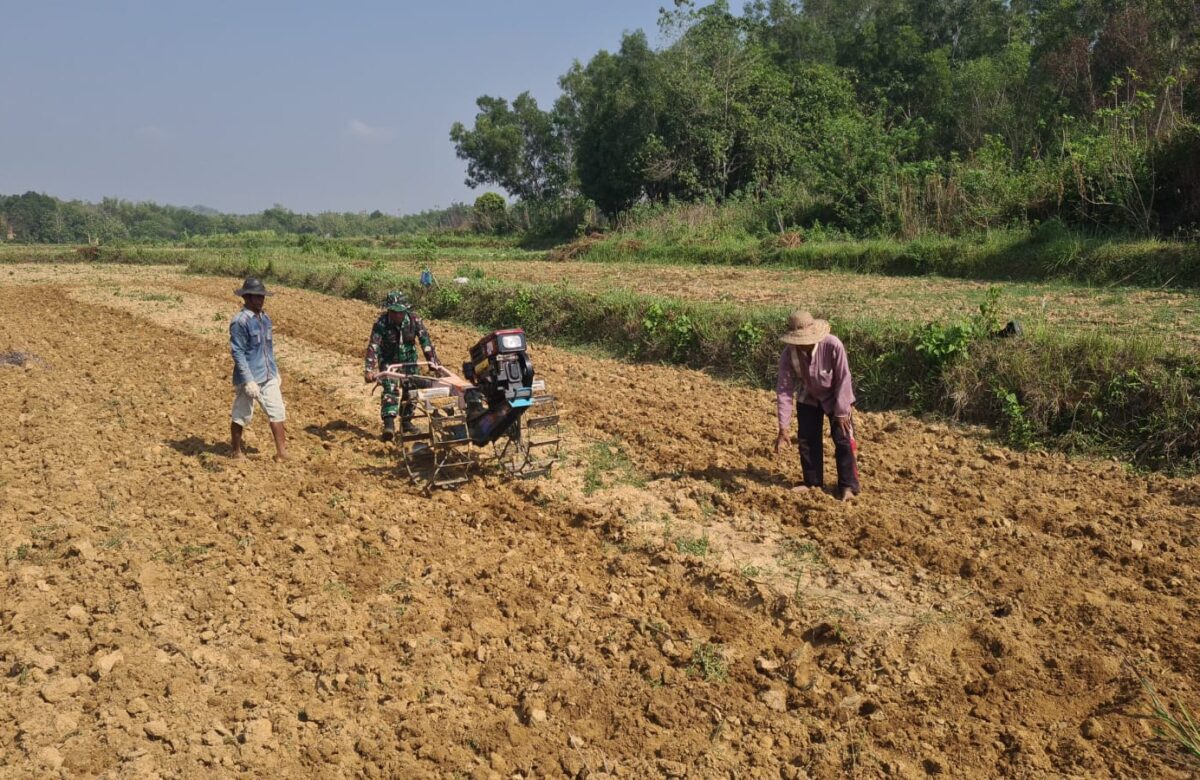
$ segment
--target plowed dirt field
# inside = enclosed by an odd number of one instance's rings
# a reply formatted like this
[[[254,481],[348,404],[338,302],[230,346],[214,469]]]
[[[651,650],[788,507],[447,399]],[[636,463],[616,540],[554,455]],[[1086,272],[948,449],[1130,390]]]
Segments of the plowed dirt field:
[[[1008,452],[976,431],[926,423],[901,415],[861,415],[863,496],[847,507],[822,494],[793,495],[797,456],[773,456],[773,397],[689,371],[627,364],[533,344],[536,367],[563,403],[565,459],[550,477],[511,484],[485,474],[456,491],[421,495],[398,476],[394,452],[376,439],[378,411],[361,380],[361,355],[375,311],[369,306],[282,287],[268,300],[288,407],[292,460],[275,464],[264,419],[254,420],[245,462],[228,459],[228,415],[232,394],[226,332],[238,280],[181,275],[177,270],[25,265],[0,270],[0,525],[5,581],[0,601],[0,766],[5,777],[754,778],[929,777],[1190,777],[1183,755],[1153,735],[1142,680],[1194,707],[1200,701],[1197,564],[1200,560],[1200,483],[1131,473],[1116,463]],[[455,366],[479,334],[435,321],[429,326],[443,360]]]

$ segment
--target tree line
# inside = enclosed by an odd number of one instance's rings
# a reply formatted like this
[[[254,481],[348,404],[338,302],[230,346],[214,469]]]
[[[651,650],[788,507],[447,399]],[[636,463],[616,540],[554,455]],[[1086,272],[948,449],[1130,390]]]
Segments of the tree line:
[[[66,201],[44,194],[29,192],[20,195],[0,196],[0,239],[29,243],[110,243],[120,241],[179,241],[194,237],[261,231],[289,234],[338,237],[379,235],[383,236],[462,229],[473,221],[473,210],[468,206],[460,204],[403,216],[387,215],[381,212],[302,214],[277,205],[256,214],[244,215],[226,214],[202,207],[186,208],[106,198],[99,203],[89,203],[77,200]]]
[[[644,31],[626,33],[615,51],[601,51],[559,77],[560,97],[545,109],[526,91],[513,99],[482,95],[472,126],[456,122],[449,133],[471,186],[498,185],[523,204],[592,203],[611,218],[657,204],[751,202],[764,231],[780,232],[807,225],[832,225],[858,235],[955,234],[1055,219],[1081,227],[1164,234],[1195,229],[1200,222],[1200,133],[1195,122],[1200,100],[1200,3],[1184,0],[757,0],[735,13],[725,1],[703,5],[679,0],[659,13],[660,46],[653,47]]]

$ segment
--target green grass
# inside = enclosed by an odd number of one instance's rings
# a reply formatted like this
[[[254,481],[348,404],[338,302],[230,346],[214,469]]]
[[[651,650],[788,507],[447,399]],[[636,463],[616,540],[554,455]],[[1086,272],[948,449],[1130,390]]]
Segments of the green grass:
[[[815,237],[798,243],[783,242],[780,237],[718,236],[699,241],[685,235],[633,229],[610,234],[602,240],[581,242],[577,249],[560,249],[558,255],[602,263],[631,261],[691,265],[768,265],[821,270],[838,269],[864,273],[914,275],[934,273],[946,277],[1005,281],[1067,279],[1097,284],[1128,284],[1182,287],[1200,286],[1200,246],[1194,242],[1112,236],[1094,236],[1065,229],[1055,222],[1040,227],[955,237],[928,237],[905,241],[891,238],[859,239]]]
[[[129,535],[129,531],[122,531],[112,535],[103,541],[102,547],[109,550],[118,549],[127,542]]]
[[[114,263],[140,265],[186,264],[196,252],[179,246],[129,245],[87,246],[51,245],[0,244],[0,264],[32,262],[43,263]]]
[[[135,292],[125,296],[136,300],[150,302],[161,302],[182,303],[182,296],[175,294],[147,293],[142,292]]]
[[[699,677],[709,682],[725,682],[728,677],[728,669],[725,661],[721,654],[721,646],[713,643],[702,643],[693,646],[691,659],[687,671],[689,676]]]
[[[455,277],[461,277],[478,280],[483,279],[486,275],[485,269],[473,264],[458,265],[454,271]]]
[[[1161,698],[1148,680],[1142,679],[1143,687],[1149,697],[1151,706],[1151,717],[1155,723],[1155,732],[1159,737],[1175,744],[1188,758],[1196,769],[1200,769],[1200,727],[1194,714],[1189,708],[1177,699],[1173,708]]]
[[[790,571],[800,570],[811,567],[822,567],[826,566],[824,556],[816,542],[786,539],[781,543],[782,551],[777,558],[781,566]]]
[[[703,557],[709,554],[711,550],[710,546],[710,542],[707,536],[699,537],[678,537],[673,541],[678,552],[699,557]]]
[[[410,581],[405,579],[390,581],[381,591],[386,594],[393,594],[398,592],[407,593],[411,591],[412,585]]]
[[[623,484],[641,487],[645,485],[645,478],[629,458],[619,439],[614,439],[593,443],[585,455],[585,467],[583,491],[587,496],[603,488]]]

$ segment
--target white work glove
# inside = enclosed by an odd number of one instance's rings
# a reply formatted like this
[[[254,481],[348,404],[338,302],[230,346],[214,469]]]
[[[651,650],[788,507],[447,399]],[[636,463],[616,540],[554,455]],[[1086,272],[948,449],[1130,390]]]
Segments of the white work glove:
[[[261,393],[259,385],[253,381],[243,384],[243,389],[250,399],[255,401],[259,400]]]

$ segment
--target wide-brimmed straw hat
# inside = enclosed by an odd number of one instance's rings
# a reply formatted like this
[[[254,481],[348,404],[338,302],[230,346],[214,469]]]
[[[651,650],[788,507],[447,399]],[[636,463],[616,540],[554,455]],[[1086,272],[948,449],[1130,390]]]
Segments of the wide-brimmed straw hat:
[[[262,281],[256,278],[246,278],[241,288],[234,291],[234,294],[238,296],[255,295],[260,295],[265,296],[271,294],[266,289]]]
[[[831,332],[830,324],[824,320],[814,318],[809,311],[797,310],[789,316],[787,332],[779,339],[782,343],[794,345],[815,345]]]

